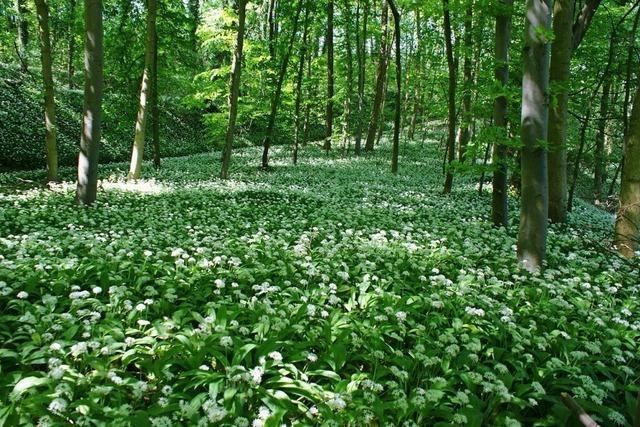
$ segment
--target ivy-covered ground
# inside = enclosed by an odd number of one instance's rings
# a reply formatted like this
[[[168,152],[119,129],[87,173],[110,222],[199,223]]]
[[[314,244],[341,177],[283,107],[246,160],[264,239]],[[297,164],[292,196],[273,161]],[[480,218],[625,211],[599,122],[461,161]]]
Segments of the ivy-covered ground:
[[[576,425],[559,399],[561,391],[571,394],[601,425],[630,425],[640,381],[640,265],[625,262],[609,250],[612,217],[586,205],[578,204],[567,228],[550,228],[548,267],[537,276],[519,269],[515,262],[516,200],[511,204],[513,226],[508,231],[494,229],[488,220],[490,193],[479,196],[473,179],[457,176],[454,194],[442,197],[440,156],[436,147],[404,146],[397,178],[388,173],[388,149],[359,160],[325,156],[318,148],[306,147],[299,167],[290,166],[287,149],[275,148],[270,172],[258,171],[258,149],[234,152],[233,181],[217,180],[219,154],[165,160],[160,173],[146,168],[147,181],[124,184],[125,165],[102,166],[104,180],[97,205],[86,209],[74,205],[71,183],[49,190],[25,188],[43,173],[0,175],[0,373],[0,425],[184,425],[277,426],[450,426]]]

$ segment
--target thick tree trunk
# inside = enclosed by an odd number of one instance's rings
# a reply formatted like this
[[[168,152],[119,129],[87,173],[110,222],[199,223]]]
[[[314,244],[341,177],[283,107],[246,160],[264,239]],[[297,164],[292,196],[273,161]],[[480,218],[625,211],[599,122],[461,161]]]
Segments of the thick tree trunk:
[[[29,33],[28,28],[26,0],[15,0],[15,5],[17,20],[17,55],[18,53],[22,73],[26,73],[28,70],[28,64],[27,51],[29,39]]]
[[[376,81],[374,102],[373,102],[371,118],[365,143],[365,151],[373,151],[380,116],[384,93],[384,88],[386,80],[387,68],[387,60],[388,14],[388,6],[385,0],[383,0],[381,19],[380,53]]]
[[[509,223],[508,218],[508,181],[507,172],[508,148],[505,144],[507,137],[507,109],[508,101],[505,95],[497,97],[494,101],[493,112],[493,123],[501,131],[501,138],[493,144],[493,165],[494,171],[493,175],[492,206],[492,220],[494,225],[507,227]],[[495,56],[497,65],[494,72],[495,79],[502,88],[507,87],[509,80],[509,48],[511,37],[511,8],[514,0],[502,0],[502,12],[496,16]]]
[[[472,54],[473,50],[473,4],[472,0],[467,0],[467,4],[464,25],[464,50],[463,73],[464,82],[461,118],[461,122],[457,144],[459,148],[459,160],[461,163],[465,161],[467,148],[470,138],[470,128],[472,120],[471,102],[472,98],[473,80]]]
[[[76,4],[76,0],[69,0],[69,20],[67,30],[68,31],[67,38],[68,49],[67,54],[67,74],[68,88],[72,90],[75,86],[73,79],[75,72],[74,60],[75,54],[75,28]]]
[[[369,0],[358,0],[358,12],[361,2],[364,1],[363,22],[362,34],[361,32],[359,22],[360,15],[358,13],[356,19],[356,25],[357,29],[356,33],[356,37],[358,69],[358,103],[357,124],[355,142],[355,154],[358,156],[361,152],[361,147],[364,112],[364,94],[366,75],[366,55],[367,25],[369,10]]]
[[[549,204],[549,217],[552,222],[561,223],[566,222],[567,208],[567,150],[566,146],[567,136],[568,89],[570,75],[570,62],[573,49],[573,33],[572,28],[574,0],[554,0],[553,27],[555,37],[551,47],[550,80],[550,86],[557,92],[552,94],[555,100],[551,105],[549,113],[548,140],[549,147],[548,156]]]
[[[402,80],[401,53],[401,38],[400,15],[396,6],[393,0],[388,0],[389,7],[391,10],[394,21],[395,46],[396,52],[396,89],[394,123],[394,130],[392,150],[392,156],[391,169],[393,174],[397,174],[398,170],[399,144],[399,139],[401,123],[401,102]]]
[[[139,108],[137,116],[132,154],[129,171],[127,179],[138,179],[140,178],[144,152],[146,125],[148,114],[148,110],[147,105],[151,89],[150,77],[153,59],[154,55],[153,50],[155,44],[156,6],[156,0],[147,0],[146,36],[145,57],[145,62],[140,92]]]
[[[620,198],[620,204],[616,220],[615,232],[616,236],[616,246],[621,255],[627,258],[633,258],[638,249],[640,240],[640,86],[636,91],[635,98],[630,121],[629,132],[624,151],[624,165],[622,171]]]
[[[327,58],[327,94],[326,117],[326,134],[324,147],[327,151],[331,150],[333,131],[333,114],[334,80],[334,43],[333,39],[334,17],[334,0],[328,0],[327,5],[327,29],[326,36]]]
[[[548,204],[547,151],[539,142],[547,140],[549,97],[548,89],[549,77],[549,43],[544,37],[545,31],[551,31],[551,0],[527,0],[525,28],[525,42],[523,55],[524,71],[523,69],[521,135],[523,147],[521,161],[521,176],[522,182],[520,223],[517,246],[518,261],[529,271],[540,270],[546,251]]]
[[[243,52],[247,0],[238,0],[238,24],[236,40],[231,73],[230,92],[228,100],[229,113],[228,124],[225,139],[225,145],[223,151],[220,179],[227,179],[229,174],[230,161],[238,109],[238,101],[240,89],[241,75]]]
[[[452,39],[452,35],[449,0],[443,0],[444,20],[444,36],[449,78],[447,98],[448,96],[448,126],[447,149],[447,164],[444,188],[444,194],[448,194],[452,191],[453,177],[453,172],[450,167],[455,158],[456,126],[456,97],[457,75],[457,67],[454,58]]]
[[[353,86],[353,59],[351,43],[351,4],[350,0],[344,0],[345,15],[345,46],[347,63],[346,84],[346,95],[344,101],[343,137],[343,146],[347,146],[347,152],[349,148],[349,135],[351,120],[351,110]]]
[[[293,45],[298,29],[299,19],[304,0],[298,0],[298,4],[291,34],[288,42],[287,49],[281,61],[279,73],[277,79],[276,86],[271,101],[271,106],[265,138],[263,143],[262,168],[266,170],[268,167],[269,150],[272,143],[274,129],[284,81]]]
[[[295,121],[294,126],[294,141],[292,155],[292,160],[294,165],[297,165],[301,128],[301,116],[300,118],[302,95],[302,85],[304,73],[305,59],[308,48],[308,42],[309,22],[310,8],[306,4],[305,13],[303,35],[302,45],[300,49],[299,61],[296,82],[295,112],[294,117]]]
[[[58,177],[58,163],[56,141],[56,114],[54,94],[54,85],[52,71],[52,61],[49,22],[49,7],[46,0],[35,0],[39,31],[42,70],[44,94],[45,128],[45,141],[47,165],[47,181],[56,181]]]
[[[97,190],[97,177],[99,153],[101,137],[101,110],[103,79],[103,39],[102,0],[84,0],[85,39],[84,59],[85,67],[83,130],[81,136],[78,169],[78,179],[76,195],[77,202],[86,205],[92,204],[96,200]]]

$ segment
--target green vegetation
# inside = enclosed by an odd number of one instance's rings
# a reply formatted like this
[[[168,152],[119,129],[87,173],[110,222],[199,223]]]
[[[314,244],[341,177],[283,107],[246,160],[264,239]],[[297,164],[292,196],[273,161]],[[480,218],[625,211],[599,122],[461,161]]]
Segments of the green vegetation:
[[[125,183],[126,164],[103,168],[102,197],[93,207],[79,209],[68,203],[74,187],[4,193],[0,200],[1,235],[0,298],[2,388],[9,391],[1,400],[0,420],[10,424],[41,422],[121,425],[247,425],[257,419],[268,425],[370,425],[374,423],[397,425],[518,425],[565,425],[570,414],[558,400],[562,391],[572,394],[603,425],[624,425],[631,420],[640,362],[639,271],[607,250],[612,218],[590,206],[579,203],[567,226],[550,228],[548,266],[542,274],[530,274],[507,260],[514,258],[515,232],[490,227],[487,192],[479,196],[472,181],[462,179],[451,197],[438,195],[441,184],[436,149],[404,144],[401,152],[402,176],[387,174],[388,146],[374,156],[348,161],[307,146],[297,168],[289,165],[289,150],[274,149],[273,172],[258,172],[255,148],[238,152],[233,181],[213,180],[215,159],[208,155],[166,160],[162,170],[136,183]]]

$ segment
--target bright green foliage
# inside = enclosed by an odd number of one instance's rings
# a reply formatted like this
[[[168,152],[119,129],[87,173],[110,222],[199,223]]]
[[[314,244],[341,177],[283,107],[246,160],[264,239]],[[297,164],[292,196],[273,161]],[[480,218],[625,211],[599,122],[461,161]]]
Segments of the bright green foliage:
[[[401,152],[402,176],[387,175],[389,150],[386,145],[375,155],[356,160],[328,157],[315,147],[304,150],[298,167],[289,166],[289,151],[275,146],[270,174],[256,171],[257,149],[237,151],[235,181],[212,180],[216,154],[166,160],[158,173],[147,167],[147,179],[136,184],[125,182],[126,164],[102,167],[103,193],[95,207],[79,208],[68,203],[74,186],[65,183],[51,191],[17,189],[15,178],[38,179],[37,173],[0,174],[0,342],[0,424],[10,425],[41,422],[119,425],[421,425],[569,425],[569,413],[559,401],[560,392],[568,392],[603,425],[628,425],[638,385],[640,342],[638,266],[619,259],[599,243],[610,238],[611,217],[585,204],[578,205],[566,228],[551,227],[547,269],[532,276],[514,264],[515,231],[495,230],[490,224],[488,195],[478,196],[472,181],[461,177],[451,197],[441,197],[440,154],[433,139],[424,148],[406,144]],[[60,174],[73,178],[73,169],[63,169]]]

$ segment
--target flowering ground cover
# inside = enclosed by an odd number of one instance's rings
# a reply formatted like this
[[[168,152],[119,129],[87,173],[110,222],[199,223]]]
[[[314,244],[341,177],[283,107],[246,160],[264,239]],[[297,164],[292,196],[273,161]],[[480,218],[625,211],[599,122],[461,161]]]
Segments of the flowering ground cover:
[[[639,268],[608,250],[613,218],[589,206],[579,203],[566,228],[550,228],[548,266],[542,273],[531,275],[515,265],[515,225],[508,230],[493,229],[488,218],[491,195],[478,196],[473,179],[457,176],[454,194],[442,197],[438,150],[412,145],[403,147],[400,176],[388,174],[388,150],[358,160],[330,157],[309,146],[298,167],[290,166],[286,150],[275,148],[270,172],[257,170],[258,151],[250,148],[234,157],[233,181],[217,180],[218,154],[166,160],[160,173],[147,169],[147,180],[134,184],[124,183],[125,165],[104,166],[99,202],[90,208],[75,207],[70,183],[51,190],[17,188],[15,179],[37,179],[38,173],[0,175],[0,425],[189,425],[272,426],[333,425],[372,426],[527,425],[548,426],[576,424],[560,401],[560,392],[568,392],[602,425],[630,425],[640,381]],[[512,224],[517,224],[517,200],[512,199]]]

